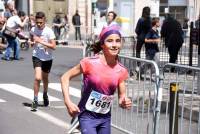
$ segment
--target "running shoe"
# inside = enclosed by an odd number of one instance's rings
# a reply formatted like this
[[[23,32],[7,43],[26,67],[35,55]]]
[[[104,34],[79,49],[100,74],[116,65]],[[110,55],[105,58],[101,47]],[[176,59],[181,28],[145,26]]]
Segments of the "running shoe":
[[[32,107],[32,111],[36,111],[38,106],[38,102],[37,101],[33,101],[32,104],[31,109]]]
[[[43,94],[44,107],[45,106],[46,108],[49,104],[48,94],[47,96],[47,94]]]

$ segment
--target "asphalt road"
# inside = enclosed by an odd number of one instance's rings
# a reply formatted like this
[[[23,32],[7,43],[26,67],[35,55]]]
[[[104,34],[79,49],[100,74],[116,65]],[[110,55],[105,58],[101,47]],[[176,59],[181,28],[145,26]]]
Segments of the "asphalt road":
[[[59,78],[63,73],[74,65],[78,63],[82,57],[82,49],[66,48],[57,48],[55,51],[53,64],[49,79],[50,83],[57,87],[49,88],[49,95],[53,97],[49,107],[42,107],[42,101],[39,102],[40,106],[38,111],[34,112],[30,111],[30,106],[32,101],[33,95],[33,83],[34,77],[32,63],[32,50],[30,49],[27,51],[21,51],[21,55],[24,59],[21,61],[6,61],[0,60],[0,121],[0,134],[45,134],[43,133],[52,134],[61,134],[66,133],[68,126],[69,128],[71,118],[69,116],[63,103],[63,99],[62,94],[58,87],[59,83]],[[80,77],[72,79],[71,86],[80,89]],[[72,99],[77,103],[79,99],[77,97],[72,96]],[[42,85],[40,91],[42,94]]]
[[[54,53],[54,59],[52,68],[49,79],[49,89],[50,107],[42,107],[42,84],[40,89],[39,102],[40,106],[37,112],[32,112],[30,107],[33,97],[33,83],[34,77],[32,63],[32,50],[30,49],[27,51],[21,51],[21,55],[24,59],[20,61],[6,61],[0,60],[0,134],[45,134],[43,133],[52,134],[66,134],[67,130],[70,126],[71,117],[67,114],[66,109],[63,103],[63,97],[61,92],[59,79],[62,74],[74,65],[78,64],[82,56],[82,49],[77,47],[73,48],[65,47],[58,47]],[[71,80],[70,87],[74,88],[72,94],[71,92],[71,97],[74,102],[78,103],[80,97],[81,77],[79,76]],[[138,120],[131,120],[130,123],[137,122],[142,130],[145,130],[146,123],[144,120],[137,117]],[[116,124],[120,123],[124,125],[130,129],[136,129],[131,126],[129,124],[125,124],[121,121],[116,120]],[[133,114],[129,114],[130,110],[127,114],[124,119],[130,119],[127,117],[132,117],[136,116],[133,110]],[[116,130],[117,129],[112,128],[112,134],[120,134],[123,133]],[[113,118],[118,117],[120,112],[118,111],[113,111]],[[195,123],[191,131],[195,134],[197,128]],[[166,123],[162,122],[165,118],[164,119],[165,115],[161,114],[160,116],[162,124]],[[162,125],[159,128],[163,129]],[[189,121],[185,121],[186,123]],[[188,126],[188,124],[185,125]]]
[[[47,107],[43,107],[42,92],[42,83],[40,87],[39,102],[40,105],[37,112],[31,112],[31,104],[33,97],[33,88],[34,72],[32,62],[32,48],[27,51],[21,51],[21,56],[24,59],[20,61],[5,61],[0,59],[0,134],[58,134],[66,134],[70,126],[71,117],[67,114],[66,108],[63,102],[63,98],[60,86],[60,76],[70,68],[79,63],[80,59],[82,59],[82,48],[78,46],[71,46],[69,47],[57,47],[54,53],[54,59],[52,68],[51,72],[49,76],[49,92],[50,106]],[[70,83],[70,87],[74,88],[71,93],[71,98],[74,103],[78,103],[80,99],[81,77],[77,76],[76,78],[72,79]],[[112,128],[112,134],[121,134],[122,132],[118,131],[114,128]],[[79,131],[75,131],[75,133],[79,133]]]

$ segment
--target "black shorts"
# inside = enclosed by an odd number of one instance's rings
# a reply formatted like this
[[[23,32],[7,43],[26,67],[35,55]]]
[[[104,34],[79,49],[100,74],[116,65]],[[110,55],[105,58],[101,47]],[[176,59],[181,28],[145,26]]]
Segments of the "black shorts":
[[[33,64],[34,69],[36,67],[41,67],[42,71],[46,73],[49,73],[51,69],[52,65],[52,61],[54,60],[43,61],[38,58],[33,56],[32,58]]]

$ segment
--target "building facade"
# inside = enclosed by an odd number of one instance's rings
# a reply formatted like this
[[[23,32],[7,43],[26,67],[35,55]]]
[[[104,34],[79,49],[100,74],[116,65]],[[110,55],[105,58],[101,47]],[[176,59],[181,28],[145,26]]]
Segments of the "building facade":
[[[200,1],[198,0],[160,0],[160,16],[164,16],[164,14],[168,12],[175,18],[182,23],[185,18],[187,18],[191,21],[192,21],[196,20],[200,12]]]
[[[198,18],[200,10],[200,0],[70,0],[14,0],[17,9],[25,11],[28,14],[33,14],[38,11],[44,11],[46,14],[48,23],[51,24],[53,18],[57,13],[62,15],[67,14],[71,24],[71,19],[77,8],[81,17],[82,27],[84,32],[92,33],[94,29],[95,23],[97,23],[99,18],[100,18],[101,12],[105,12],[113,10],[118,14],[117,22],[123,27],[124,32],[128,35],[135,34],[134,30],[138,19],[141,17],[143,7],[148,6],[151,8],[151,16],[160,16],[162,21],[162,18],[164,18],[164,14],[168,11],[178,20],[182,23],[185,18],[189,18],[190,21],[194,21]],[[95,3],[95,7],[93,7],[92,3]],[[95,10],[95,14],[91,11]]]
[[[134,30],[136,26],[136,24],[138,20],[141,16],[143,7],[148,6],[151,8],[151,16],[159,16],[159,0],[96,0],[97,4],[97,7],[99,11],[108,11],[112,10],[116,12],[118,16],[116,20],[121,26],[122,28],[123,33],[127,36],[133,35],[135,34]]]

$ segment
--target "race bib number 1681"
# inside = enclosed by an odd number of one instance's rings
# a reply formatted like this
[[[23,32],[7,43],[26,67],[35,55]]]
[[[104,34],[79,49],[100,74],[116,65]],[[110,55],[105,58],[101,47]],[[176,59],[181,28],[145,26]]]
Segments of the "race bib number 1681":
[[[113,95],[110,95],[110,96],[99,93],[95,91],[92,91],[86,103],[86,109],[93,112],[98,113],[106,114],[107,113],[110,111],[111,103],[112,105]]]

